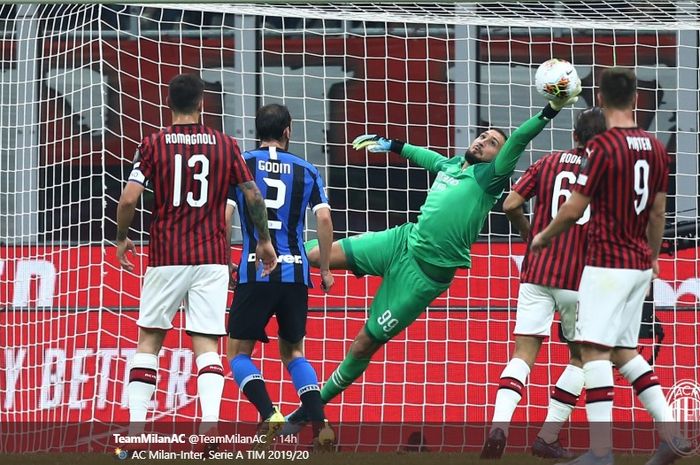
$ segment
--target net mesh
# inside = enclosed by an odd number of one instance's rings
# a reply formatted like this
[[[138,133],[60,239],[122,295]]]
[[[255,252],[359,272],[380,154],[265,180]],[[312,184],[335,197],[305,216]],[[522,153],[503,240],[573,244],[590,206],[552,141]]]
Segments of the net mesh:
[[[532,86],[536,66],[554,55],[573,62],[585,86],[576,110],[592,105],[598,72],[611,65],[633,66],[639,76],[638,122],[665,143],[673,159],[668,235],[660,279],[654,283],[655,321],[641,339],[642,354],[652,360],[665,388],[682,379],[698,380],[698,256],[692,228],[697,217],[698,179],[698,69],[697,4],[690,2],[491,2],[479,4],[301,4],[101,6],[3,6],[3,71],[0,80],[1,145],[0,170],[0,283],[2,300],[0,342],[4,363],[0,369],[0,421],[126,421],[126,365],[136,346],[138,296],[146,264],[152,193],[146,191],[129,235],[140,249],[134,273],[120,272],[114,253],[116,205],[140,138],[168,125],[167,82],[178,72],[198,72],[207,83],[203,122],[234,136],[245,150],[256,147],[253,116],[258,105],[280,101],[289,107],[294,121],[291,150],[318,166],[326,180],[338,238],[415,221],[432,178],[397,156],[352,151],[348,143],[359,134],[376,133],[422,145],[447,155],[461,154],[481,129],[496,126],[510,132],[544,105]],[[437,299],[424,315],[376,355],[364,377],[326,408],[328,417],[338,422],[481,423],[490,420],[500,373],[511,355],[518,275],[524,248],[498,207],[491,213],[479,242],[473,247],[473,269],[459,272],[449,292]],[[322,381],[328,379],[364,323],[378,280],[337,273],[335,290],[328,296],[312,291],[306,350]],[[186,421],[198,418],[194,362],[189,341],[178,316],[162,351],[153,419]],[[555,327],[533,371],[514,421],[537,425],[544,419],[549,390],[568,360]],[[572,147],[572,111],[566,110],[525,150],[514,179],[543,154]],[[255,349],[273,399],[287,413],[299,402],[280,362],[274,342]],[[228,420],[257,421],[257,414],[228,378],[221,416]],[[617,381],[615,420],[649,422],[625,381]],[[429,440],[443,451],[480,447],[481,437],[442,437]],[[350,441],[345,447],[379,448],[374,437]],[[384,442],[383,447],[403,447],[410,439],[402,435]],[[526,447],[532,438],[513,434],[509,446]],[[585,411],[577,409],[573,420],[585,423]],[[641,451],[652,446],[637,440],[633,445]],[[310,237],[315,237],[313,215],[309,215]],[[277,335],[274,318],[267,333]]]

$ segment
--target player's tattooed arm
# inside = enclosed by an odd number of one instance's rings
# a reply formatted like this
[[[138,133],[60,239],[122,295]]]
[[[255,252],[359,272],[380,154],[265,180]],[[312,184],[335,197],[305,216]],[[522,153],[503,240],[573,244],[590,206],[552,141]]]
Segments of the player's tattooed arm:
[[[254,181],[248,181],[238,185],[245,197],[248,213],[253,224],[258,232],[258,236],[260,240],[267,241],[271,240],[268,228],[268,221],[266,205],[260,191]]]

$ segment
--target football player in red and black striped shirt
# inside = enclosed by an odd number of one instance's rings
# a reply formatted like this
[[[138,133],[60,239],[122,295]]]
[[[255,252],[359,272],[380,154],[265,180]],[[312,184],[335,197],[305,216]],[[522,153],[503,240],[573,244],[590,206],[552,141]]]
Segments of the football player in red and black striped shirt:
[[[539,251],[583,216],[585,209],[592,203],[592,215],[589,226],[586,262],[579,288],[579,307],[574,340],[580,343],[586,387],[586,409],[589,422],[597,426],[591,429],[591,451],[579,459],[576,464],[612,464],[612,441],[611,434],[613,383],[612,361],[622,374],[633,386],[641,402],[659,426],[665,425],[660,432],[663,442],[648,465],[665,465],[673,462],[688,445],[674,426],[672,412],[663,394],[658,378],[637,350],[643,302],[653,274],[658,273],[658,258],[665,222],[666,191],[668,186],[669,160],[664,146],[650,134],[637,127],[634,117],[636,101],[636,76],[630,69],[612,68],[602,72],[598,97],[600,105],[604,108],[608,130],[590,141],[586,147],[587,160],[580,173],[571,198],[562,206],[553,222],[533,239],[531,246],[534,251]]]
[[[500,458],[505,446],[509,423],[522,395],[524,385],[541,347],[542,340],[550,335],[555,309],[559,311],[562,332],[567,341],[573,341],[579,280],[583,269],[586,227],[591,213],[588,209],[576,226],[554,240],[551,247],[539,255],[526,252],[522,266],[515,329],[515,353],[501,374],[499,390],[496,397],[492,427],[482,452],[482,458]],[[604,113],[598,108],[591,108],[580,113],[577,118],[573,134],[576,147],[570,150],[553,152],[536,161],[517,182],[503,204],[503,210],[526,242],[548,225],[560,206],[570,195],[579,173],[586,143],[592,138],[606,130]],[[548,458],[568,457],[568,453],[558,442],[559,430],[570,414],[583,388],[584,379],[579,352],[576,346],[570,342],[571,359],[552,392],[552,397],[545,425],[533,446],[533,454]],[[531,224],[523,213],[523,203],[535,196],[538,200]]]
[[[131,364],[128,389],[130,420],[136,429],[146,420],[148,405],[156,387],[158,356],[166,333],[178,308],[184,303],[187,333],[191,334],[198,372],[197,384],[202,414],[202,429],[218,421],[224,379],[221,358],[217,350],[219,336],[226,334],[225,319],[229,275],[230,249],[226,241],[225,211],[229,186],[236,185],[245,193],[249,213],[260,237],[256,250],[257,258],[263,262],[266,274],[276,267],[277,261],[268,230],[266,208],[260,192],[252,179],[234,138],[199,123],[203,102],[204,83],[198,76],[182,74],[172,79],[169,85],[168,103],[172,111],[172,125],[143,139],[136,153],[132,172],[121,196],[117,210],[117,256],[122,267],[128,271],[134,269],[126,254],[135,247],[127,235],[137,203],[147,184],[152,187],[155,198],[150,234],[149,265],[146,271],[140,300],[138,345]]]

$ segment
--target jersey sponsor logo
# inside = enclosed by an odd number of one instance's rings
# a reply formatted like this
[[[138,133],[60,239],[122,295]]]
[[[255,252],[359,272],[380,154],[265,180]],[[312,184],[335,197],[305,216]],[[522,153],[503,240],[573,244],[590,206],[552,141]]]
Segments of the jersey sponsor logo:
[[[447,184],[452,185],[458,185],[460,182],[456,179],[452,177],[441,171],[441,172],[438,173],[436,180],[437,181]]]
[[[454,186],[459,184],[458,180],[448,175],[441,171],[437,175],[436,179],[431,188],[431,191],[441,191],[446,189],[447,185]]]
[[[629,149],[638,151],[645,150],[652,150],[652,147],[650,139],[646,137],[627,136],[626,139]]]
[[[291,174],[291,165],[287,163],[281,163],[276,161],[262,160],[258,160],[257,169],[263,171],[270,173]]]
[[[303,264],[303,259],[301,255],[296,255],[284,254],[277,257],[277,263],[296,264]],[[256,262],[256,254],[251,252],[248,256],[248,262]]]
[[[579,155],[573,154],[569,152],[565,152],[560,155],[559,163],[572,163],[578,165],[582,164],[582,159]]]
[[[175,133],[171,134],[165,134],[165,144],[203,145],[216,145],[216,139],[214,135],[204,133],[190,134]]]

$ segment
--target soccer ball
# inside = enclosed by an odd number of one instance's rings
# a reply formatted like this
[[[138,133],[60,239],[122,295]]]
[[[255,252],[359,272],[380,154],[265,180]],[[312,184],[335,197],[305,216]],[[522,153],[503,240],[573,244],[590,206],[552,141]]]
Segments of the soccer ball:
[[[541,64],[537,70],[535,77],[535,85],[538,92],[540,94],[548,100],[560,99],[568,97],[580,84],[580,79],[575,69],[572,64],[565,60],[556,58],[553,58]]]

